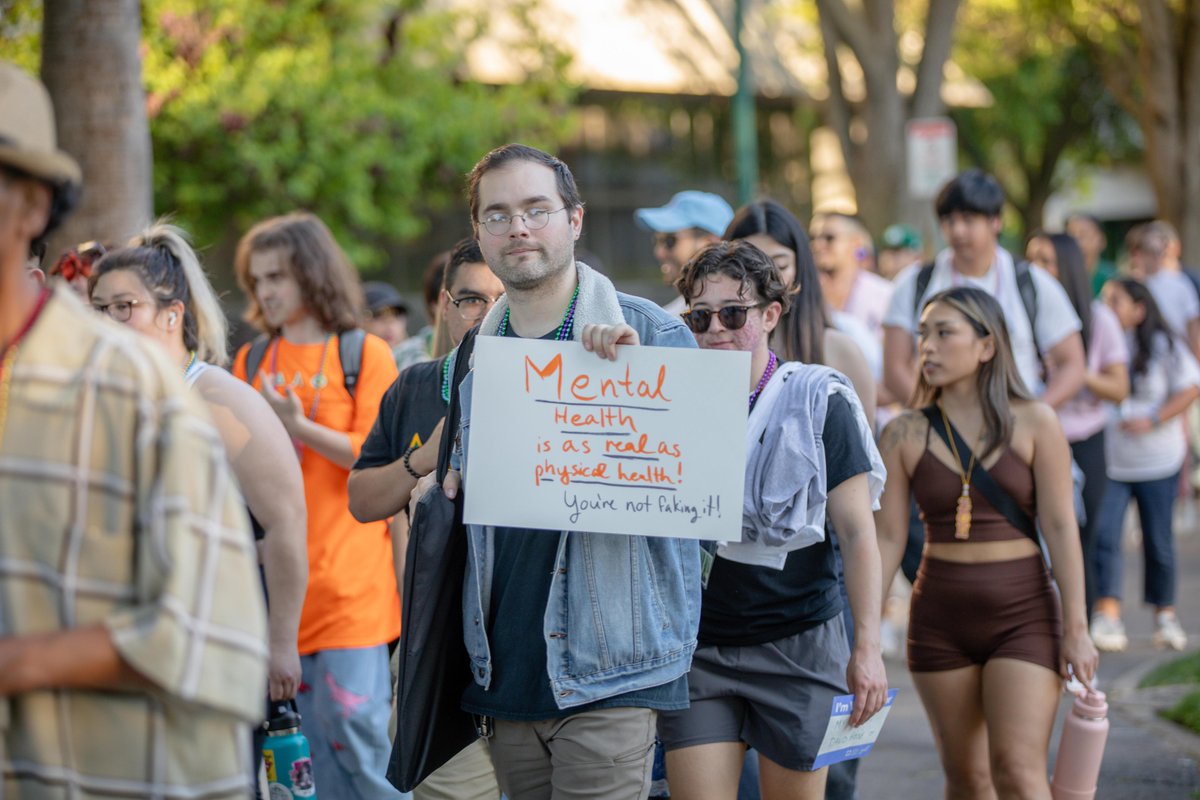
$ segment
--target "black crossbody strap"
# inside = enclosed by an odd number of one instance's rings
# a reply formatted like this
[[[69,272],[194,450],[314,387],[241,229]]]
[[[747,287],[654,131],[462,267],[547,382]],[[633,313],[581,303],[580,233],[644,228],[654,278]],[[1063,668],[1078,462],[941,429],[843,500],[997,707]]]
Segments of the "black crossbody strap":
[[[449,469],[450,459],[455,440],[459,433],[458,429],[461,413],[459,391],[460,384],[470,370],[470,362],[478,325],[465,334],[456,351],[453,375],[451,380],[449,401],[440,444],[437,471],[438,483],[443,482]]]
[[[982,466],[977,459],[970,477],[971,482],[991,505],[998,511],[1017,529],[1036,543],[1040,542],[1034,521]],[[960,460],[960,469],[965,471],[971,459],[972,451],[952,424],[949,433],[936,406],[930,406],[922,409],[931,427],[939,436],[949,449],[951,446],[949,436],[954,435],[954,445],[957,449]]]

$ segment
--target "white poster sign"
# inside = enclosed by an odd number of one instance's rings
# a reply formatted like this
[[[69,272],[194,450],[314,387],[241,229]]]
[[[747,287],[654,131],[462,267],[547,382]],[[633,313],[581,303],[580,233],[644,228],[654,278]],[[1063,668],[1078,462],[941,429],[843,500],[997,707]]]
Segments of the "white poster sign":
[[[906,125],[906,150],[909,193],[916,198],[933,199],[943,186],[958,173],[956,127],[951,119],[943,117],[911,119]]]
[[[601,359],[579,344],[479,336],[476,343],[463,519],[469,523],[510,527],[740,541],[749,376],[749,353],[638,346],[620,348],[617,362]]]

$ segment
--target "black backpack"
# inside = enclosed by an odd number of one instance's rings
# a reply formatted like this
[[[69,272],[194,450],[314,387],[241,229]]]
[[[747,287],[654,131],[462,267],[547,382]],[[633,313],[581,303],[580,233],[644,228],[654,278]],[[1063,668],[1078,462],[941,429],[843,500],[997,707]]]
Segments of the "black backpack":
[[[1037,307],[1037,291],[1032,276],[1031,265],[1027,260],[1014,260],[1017,289],[1030,324],[1037,356],[1039,364],[1044,361],[1044,355],[1037,337],[1036,323],[1038,314]],[[929,261],[921,267],[916,279],[913,303],[913,316],[916,320],[921,310],[921,302],[930,282],[935,264]]]
[[[353,400],[358,379],[361,369],[362,353],[366,333],[360,327],[338,334],[338,355],[344,375],[344,385]],[[253,341],[247,354],[246,363],[247,382],[252,383],[260,367],[272,338],[264,334],[259,336]]]

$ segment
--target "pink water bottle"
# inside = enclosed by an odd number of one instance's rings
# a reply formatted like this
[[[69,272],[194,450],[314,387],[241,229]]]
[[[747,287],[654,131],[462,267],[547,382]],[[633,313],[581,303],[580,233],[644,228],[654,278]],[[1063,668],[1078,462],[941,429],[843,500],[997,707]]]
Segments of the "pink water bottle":
[[[1053,777],[1051,783],[1051,794],[1054,800],[1093,800],[1109,728],[1107,717],[1108,706],[1103,692],[1089,690],[1075,699],[1072,710],[1067,716],[1062,730]]]

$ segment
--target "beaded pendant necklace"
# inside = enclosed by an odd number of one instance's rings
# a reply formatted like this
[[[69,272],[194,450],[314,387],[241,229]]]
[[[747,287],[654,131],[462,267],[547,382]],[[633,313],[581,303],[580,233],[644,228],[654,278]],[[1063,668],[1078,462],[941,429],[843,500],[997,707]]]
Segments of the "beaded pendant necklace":
[[[769,351],[769,358],[767,366],[755,389],[749,396],[749,408],[752,410],[758,398],[776,370],[778,363],[778,359],[776,355],[773,351]]]
[[[962,483],[961,492],[956,504],[954,537],[959,540],[965,540],[969,538],[972,519],[973,504],[970,494],[970,480],[976,461],[976,453],[979,447],[972,451],[966,470],[963,470],[961,459],[956,445],[952,427],[944,409],[939,402],[938,406],[944,425],[949,435],[948,443],[954,458],[956,470],[959,474]]]
[[[6,425],[12,376],[18,351],[18,345],[33,326],[44,307],[50,294],[48,289],[43,288],[30,316],[3,351],[3,355],[0,359],[0,443],[2,443]]]
[[[555,341],[566,341],[572,338],[574,318],[579,291],[578,283],[555,335]],[[497,336],[502,337],[506,336],[508,332],[511,307],[506,309],[497,332]]]
[[[326,361],[330,343],[335,338],[333,334],[328,334],[323,343],[318,371],[309,382],[315,391],[307,417],[311,421],[315,421],[322,389],[329,383],[325,373]],[[272,349],[271,368],[276,388],[281,388],[286,385],[286,378],[278,373],[277,363],[280,340],[276,338]],[[294,444],[299,455],[303,455],[304,447],[302,442],[294,440]]]

